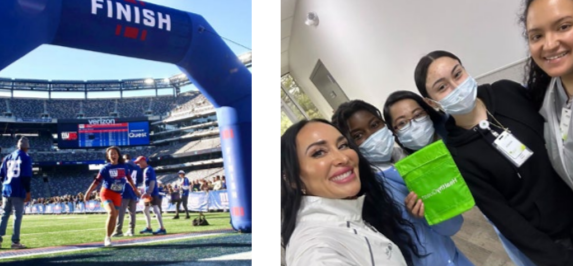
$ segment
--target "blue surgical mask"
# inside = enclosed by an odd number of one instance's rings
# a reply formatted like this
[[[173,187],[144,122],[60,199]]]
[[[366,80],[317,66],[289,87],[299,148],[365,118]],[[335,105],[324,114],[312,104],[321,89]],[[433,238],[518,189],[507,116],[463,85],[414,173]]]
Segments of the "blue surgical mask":
[[[435,130],[433,123],[429,116],[426,116],[425,118],[418,122],[411,120],[409,125],[398,132],[398,139],[403,146],[407,148],[415,151],[419,150],[423,148],[431,143],[434,136]]]
[[[470,76],[463,82],[455,89],[451,93],[441,100],[439,102],[445,112],[451,114],[455,115],[459,115],[466,114],[470,112],[474,109],[476,104],[477,90],[477,81]]]
[[[391,159],[394,143],[394,137],[387,127],[384,127],[373,134],[364,142],[359,146],[360,151],[365,157],[368,161],[376,163],[389,162]]]

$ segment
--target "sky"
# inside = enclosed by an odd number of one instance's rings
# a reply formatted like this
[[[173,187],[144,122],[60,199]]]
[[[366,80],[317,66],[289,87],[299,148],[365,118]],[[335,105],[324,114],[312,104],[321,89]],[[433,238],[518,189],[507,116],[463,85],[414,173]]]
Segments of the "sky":
[[[0,71],[0,77],[5,78],[49,80],[112,80],[146,78],[166,78],[181,73],[177,66],[170,64],[111,55],[49,45],[43,45],[7,67]],[[147,2],[193,13],[203,16],[219,35],[247,47],[245,48],[228,41],[225,42],[233,52],[238,55],[250,52],[252,37],[252,5],[251,0],[145,0]]]

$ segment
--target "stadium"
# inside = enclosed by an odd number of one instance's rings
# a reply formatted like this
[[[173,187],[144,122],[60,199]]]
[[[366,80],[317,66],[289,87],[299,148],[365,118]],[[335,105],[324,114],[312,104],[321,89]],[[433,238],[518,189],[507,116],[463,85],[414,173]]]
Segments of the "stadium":
[[[242,146],[250,146],[250,141],[234,144],[241,139],[250,138],[250,93],[247,105],[241,99],[238,104],[229,100],[235,97],[231,91],[241,92],[246,83],[250,92],[251,52],[230,59],[220,37],[206,39],[195,42],[210,44],[199,48],[190,45],[191,49],[207,49],[213,58],[187,59],[177,64],[183,72],[170,77],[115,80],[49,80],[0,78],[0,156],[7,157],[19,149],[17,143],[23,136],[29,140],[28,154],[32,161],[31,201],[25,203],[23,222],[20,235],[27,248],[22,250],[10,250],[10,238],[14,218],[10,218],[0,251],[0,261],[11,262],[21,265],[40,265],[64,262],[68,263],[123,264],[130,262],[147,265],[211,261],[233,265],[250,265],[251,238],[250,234],[250,174],[248,183],[242,184],[243,173],[250,173],[250,159],[241,155],[251,152]],[[123,154],[129,154],[132,159],[142,156],[155,171],[162,196],[160,206],[167,235],[151,236],[137,234],[114,238],[113,249],[102,249],[103,225],[107,216],[100,194],[101,185],[83,200],[86,191],[106,162],[106,147],[118,146]],[[174,219],[176,206],[172,202],[182,172],[190,182],[187,206],[191,216]],[[117,5],[127,7],[139,4],[148,10],[173,14],[174,20],[181,19],[180,11],[136,1],[126,1]],[[131,49],[126,56],[167,62],[168,55],[150,55],[150,46],[143,46],[141,54],[135,54]],[[80,1],[58,0],[66,11],[91,2],[94,8],[105,9],[102,1]],[[136,231],[145,227],[144,201],[137,199]],[[192,226],[200,212],[209,221],[207,226]],[[17,1],[10,1],[4,10],[20,6],[35,8]],[[209,30],[210,26],[199,17],[199,32]],[[152,38],[155,29],[146,29],[140,39]],[[145,249],[154,248],[160,256],[146,257]],[[179,20],[170,30],[180,33],[183,26]],[[0,71],[10,59],[5,55],[0,63]],[[249,118],[242,119],[245,107],[249,108]],[[102,51],[119,55],[125,51],[111,52],[102,47]],[[220,65],[203,62],[214,58]],[[125,213],[124,231],[130,217]],[[124,256],[125,251],[142,256]],[[30,0],[35,6],[40,5],[40,1]],[[248,121],[248,130],[243,128],[244,121]],[[129,37],[129,27],[125,28],[125,36]]]

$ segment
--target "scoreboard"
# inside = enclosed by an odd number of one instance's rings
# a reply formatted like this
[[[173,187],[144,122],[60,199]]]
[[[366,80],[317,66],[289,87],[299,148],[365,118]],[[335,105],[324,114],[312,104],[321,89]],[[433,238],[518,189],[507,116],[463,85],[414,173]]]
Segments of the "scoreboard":
[[[119,119],[91,119],[89,120],[68,121],[58,122],[58,147],[62,149],[71,148],[96,148],[114,146],[134,146],[149,145],[149,121],[119,121]]]

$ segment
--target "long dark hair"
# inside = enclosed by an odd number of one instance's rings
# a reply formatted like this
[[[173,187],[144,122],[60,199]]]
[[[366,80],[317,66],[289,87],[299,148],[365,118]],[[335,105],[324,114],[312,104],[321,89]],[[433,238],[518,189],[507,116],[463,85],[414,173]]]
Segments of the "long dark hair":
[[[447,51],[437,50],[430,53],[420,59],[415,69],[414,77],[416,86],[418,90],[423,97],[429,97],[427,92],[426,83],[428,70],[433,61],[439,58],[444,57],[449,57],[458,61],[462,65],[461,60],[455,55]]]
[[[551,77],[540,68],[535,62],[530,55],[524,67],[524,73],[526,73],[525,80],[526,87],[528,88],[529,95],[536,109],[539,110],[542,106],[545,94],[549,85],[551,81]],[[527,29],[526,27],[527,23],[527,16],[531,3],[535,0],[525,0],[522,14],[520,18],[520,21],[523,27],[523,36],[528,42]]]
[[[441,114],[425,102],[421,96],[413,92],[409,91],[396,91],[389,95],[384,105],[383,112],[384,118],[390,130],[394,132],[393,118],[390,113],[390,108],[396,103],[403,100],[408,99],[414,100],[429,116],[435,126],[436,125],[443,121],[443,114]],[[398,138],[394,140],[405,150],[411,155],[414,151],[410,149],[403,146],[400,142]]]
[[[118,164],[124,164],[125,162],[121,154],[119,147],[115,146],[111,146],[106,149],[105,154],[106,162],[111,163],[111,161],[109,157],[108,156],[108,152],[113,149],[114,150],[118,153]]]
[[[358,154],[359,162],[359,176],[361,183],[361,188],[358,195],[366,195],[362,215],[364,220],[398,246],[408,264],[412,263],[412,254],[420,256],[411,236],[407,233],[406,228],[416,233],[414,226],[408,221],[402,218],[398,205],[393,200],[385,188],[385,184],[377,180],[371,164],[363,157],[358,148],[353,142],[349,140],[349,147]],[[297,154],[296,139],[300,130],[310,123],[322,123],[333,126],[329,121],[319,119],[301,121],[291,126],[281,137],[281,232],[283,248],[287,246],[291,236],[295,229],[297,214],[301,204],[303,183],[300,178],[300,167]]]
[[[340,105],[335,112],[332,117],[332,123],[336,127],[348,138],[353,141],[352,137],[349,134],[350,130],[348,125],[348,121],[351,116],[358,111],[362,110],[366,111],[370,113],[379,119],[386,124],[383,118],[379,109],[372,105],[368,103],[361,100],[351,100],[353,101],[346,102]]]

